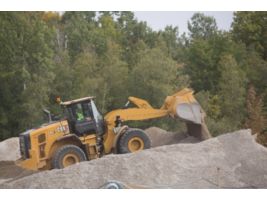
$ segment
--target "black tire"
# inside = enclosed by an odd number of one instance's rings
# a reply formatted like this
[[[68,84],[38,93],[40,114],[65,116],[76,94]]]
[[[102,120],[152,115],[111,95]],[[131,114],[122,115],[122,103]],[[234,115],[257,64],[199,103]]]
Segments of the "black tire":
[[[131,139],[135,138],[140,141],[142,141],[142,146],[140,146],[140,149],[135,150],[137,151],[145,149],[149,149],[151,147],[151,143],[149,138],[148,137],[144,132],[143,130],[139,129],[128,129],[120,138],[118,144],[118,152],[122,154],[127,153],[131,153],[136,151],[129,148],[129,143],[131,140]]]
[[[75,145],[65,145],[61,147],[54,153],[54,154],[52,158],[52,168],[57,169],[61,169],[65,167],[70,166],[62,163],[67,161],[64,161],[64,158],[71,159],[73,159],[73,164],[87,160],[86,156],[83,150],[77,146]],[[69,156],[69,158],[67,157],[65,156]],[[70,164],[71,166],[71,161]]]

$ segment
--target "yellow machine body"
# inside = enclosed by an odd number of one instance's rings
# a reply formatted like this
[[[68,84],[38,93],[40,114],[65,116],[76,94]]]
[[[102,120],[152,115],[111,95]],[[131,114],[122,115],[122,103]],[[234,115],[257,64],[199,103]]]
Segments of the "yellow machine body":
[[[104,118],[105,124],[105,132],[103,136],[103,140],[104,154],[116,153],[116,146],[119,139],[124,133],[128,126],[116,127],[116,118],[119,116],[122,122],[128,121],[143,120],[158,118],[169,116],[183,120],[187,123],[188,130],[189,134],[196,136],[202,139],[206,139],[211,137],[205,124],[204,120],[205,114],[196,100],[193,95],[193,91],[186,88],[170,96],[166,97],[165,101],[161,108],[155,109],[145,100],[134,97],[129,97],[129,101],[137,107],[132,108],[114,110],[106,114]],[[86,134],[79,138],[75,133],[71,133],[67,120],[63,120],[61,121],[48,124],[36,129],[30,130],[30,148],[28,158],[26,158],[22,151],[22,158],[16,161],[17,165],[27,169],[36,170],[51,169],[51,160],[56,150],[64,145],[71,144],[82,148],[85,152],[89,160],[101,157],[100,153],[97,147],[97,138],[96,134]],[[77,100],[65,102],[66,105],[77,102]]]
[[[15,161],[17,165],[22,167],[26,169],[35,170],[51,169],[51,158],[54,153],[58,148],[67,144],[73,144],[79,146],[85,145],[91,153],[93,150],[89,147],[95,147],[96,143],[96,135],[89,135],[85,137],[77,137],[76,135],[69,132],[68,122],[64,119],[63,121],[52,123],[33,130],[29,130],[30,134],[31,147],[29,151],[29,157],[30,158],[26,159],[22,156],[19,160]]]

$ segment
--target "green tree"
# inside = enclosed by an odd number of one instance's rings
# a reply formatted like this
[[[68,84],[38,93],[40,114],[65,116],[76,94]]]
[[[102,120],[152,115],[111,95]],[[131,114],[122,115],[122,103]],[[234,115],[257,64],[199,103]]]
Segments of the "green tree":
[[[134,12],[130,12],[126,11],[128,12],[120,12],[120,13],[117,20],[118,22],[118,27],[121,33],[120,43],[123,49],[122,55],[123,60],[128,63],[130,70],[138,63],[142,55],[139,53],[144,50],[147,46],[151,48],[155,46],[157,41],[157,33],[153,32],[151,28],[147,26],[146,22],[138,22],[138,21],[134,16]]]
[[[184,77],[177,77],[178,66],[177,63],[170,58],[163,52],[158,48],[148,49],[142,52],[143,56],[140,61],[133,70],[130,75],[130,93],[132,96],[136,96],[147,100],[152,103],[155,107],[159,107],[163,102],[166,96],[172,94],[176,90],[178,79]]]
[[[179,33],[178,31],[178,27],[166,26],[164,30],[165,31],[159,31],[160,35],[166,44],[167,48],[168,55],[172,57],[172,58],[176,60],[178,59],[178,54],[177,56],[178,51],[177,50],[179,47],[178,37]]]
[[[232,30],[233,36],[236,41],[240,41],[244,42],[249,49],[255,49],[266,61],[267,57],[267,25],[266,27],[267,21],[267,12],[253,12],[249,11],[251,12],[235,12],[234,15],[234,20],[232,24]]]
[[[189,34],[191,38],[200,38],[207,39],[217,32],[218,30],[215,18],[214,17],[206,16],[202,13],[195,13],[190,20],[190,22],[188,22],[188,29],[190,33]]]
[[[42,119],[42,109],[48,102],[48,95],[50,91],[50,83],[54,76],[52,72],[53,66],[53,55],[52,46],[49,41],[53,39],[53,32],[44,22],[42,18],[43,13],[39,12],[0,12],[0,26],[2,27],[0,31],[0,42],[2,46],[0,50],[0,79],[1,83],[0,88],[1,116],[0,123],[0,127],[2,131],[1,139],[8,137],[17,135],[17,133],[35,125]]]
[[[247,49],[247,58],[245,59],[247,63],[247,75],[248,79],[255,87],[258,93],[262,96],[265,109],[267,105],[267,97],[266,80],[265,75],[267,72],[267,66],[266,62],[267,56],[267,25],[266,27],[267,19],[267,12],[234,12],[234,20],[232,24],[232,30],[231,30],[234,40],[245,44]]]
[[[66,12],[63,14],[61,22],[62,22],[64,29],[64,40],[65,46],[68,50],[70,57],[70,61],[73,63],[75,60],[76,56],[89,46],[93,49],[99,50],[105,48],[105,44],[103,39],[103,42],[98,42],[101,41],[101,35],[99,35],[99,38],[95,33],[94,35],[94,30],[96,27],[95,16],[95,12],[89,11],[91,12]]]
[[[251,50],[248,54],[246,61],[246,70],[248,81],[252,84],[253,84],[257,91],[257,93],[261,94],[263,101],[264,106],[266,107],[267,105],[267,87],[266,89],[267,81],[265,75],[267,72],[267,62],[260,57],[257,52],[253,51],[251,53]]]
[[[233,129],[239,128],[243,121],[244,114],[245,110],[244,111],[245,101],[245,96],[246,80],[244,72],[240,68],[232,55],[223,55],[219,63],[219,67],[221,72],[221,76],[219,79],[219,96],[221,108],[221,113],[223,117],[230,119]]]
[[[110,41],[107,45],[107,50],[105,54],[98,56],[93,52],[84,52],[78,55],[73,67],[72,92],[74,97],[77,98],[83,96],[95,96],[97,104],[103,113],[120,106],[122,106],[122,102],[126,100],[127,94],[127,77],[128,71],[127,64],[120,59],[120,49],[118,45]]]
[[[233,131],[242,127],[245,115],[245,97],[246,79],[245,74],[241,67],[237,63],[233,56],[229,54],[221,55],[220,61],[218,63],[218,68],[220,76],[218,78],[218,88],[215,92],[205,91],[200,91],[196,96],[198,100],[207,114],[207,118],[206,121],[210,131],[213,136],[216,136],[223,133]]]
[[[247,52],[245,46],[239,43],[234,42],[229,34],[222,32],[217,33],[207,39],[200,38],[192,40],[189,44],[185,49],[185,59],[184,61],[186,66],[185,68],[186,72],[190,77],[192,82],[192,86],[196,91],[207,90],[215,94],[218,90],[218,77],[220,77],[219,62],[222,55],[227,54],[231,54],[239,65],[244,69],[247,64]]]
[[[117,108],[121,108],[125,103],[127,99],[128,95],[128,67],[126,62],[121,59],[121,47],[117,44],[111,41],[108,41],[108,50],[103,56],[99,58],[99,65],[101,69],[99,75],[103,77],[103,83],[101,86],[102,94],[100,99],[101,103],[101,107],[103,112],[107,112],[113,109]]]

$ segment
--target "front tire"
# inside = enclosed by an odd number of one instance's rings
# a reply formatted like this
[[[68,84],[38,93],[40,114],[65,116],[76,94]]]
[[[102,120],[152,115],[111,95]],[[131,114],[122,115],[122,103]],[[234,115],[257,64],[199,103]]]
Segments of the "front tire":
[[[122,135],[118,143],[118,150],[120,154],[136,152],[141,150],[148,149],[151,147],[151,143],[150,140],[143,130],[139,129],[129,129]]]
[[[52,159],[52,168],[57,169],[61,169],[77,163],[87,160],[86,156],[82,149],[75,145],[65,145],[61,147],[55,152],[55,153]]]

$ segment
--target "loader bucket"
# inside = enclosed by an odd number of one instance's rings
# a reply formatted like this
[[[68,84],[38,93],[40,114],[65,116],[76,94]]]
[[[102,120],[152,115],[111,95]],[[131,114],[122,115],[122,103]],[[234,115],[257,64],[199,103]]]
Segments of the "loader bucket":
[[[197,138],[201,140],[205,140],[211,138],[211,136],[209,132],[206,124],[204,120],[205,113],[204,112],[201,108],[201,106],[197,103],[193,103],[189,104],[183,103],[185,104],[178,104],[176,108],[176,115],[181,119],[186,121],[187,129],[188,134]]]
[[[201,124],[201,117],[202,119],[201,109],[200,105],[197,103],[181,103],[183,104],[178,104],[176,107],[176,115],[181,119],[192,122],[196,124]]]
[[[191,89],[186,88],[166,98],[164,103],[161,109],[167,109],[170,115],[170,116],[178,118],[186,122],[187,126],[188,134],[192,136],[196,137],[202,140],[203,140],[207,139],[212,137],[211,136],[206,125],[204,120],[205,116],[205,112],[202,109],[200,105],[194,97],[193,92]]]
[[[186,123],[187,127],[187,131],[188,135],[198,138],[200,140],[206,140],[210,138],[211,138],[211,136],[207,127],[205,123],[200,124],[196,124],[188,122]]]

